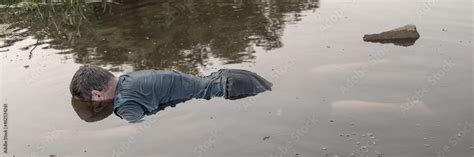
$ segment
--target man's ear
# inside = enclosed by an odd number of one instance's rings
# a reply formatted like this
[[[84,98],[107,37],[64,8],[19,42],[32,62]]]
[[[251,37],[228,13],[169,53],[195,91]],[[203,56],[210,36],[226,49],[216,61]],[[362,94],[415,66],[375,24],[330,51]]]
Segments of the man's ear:
[[[91,100],[94,101],[101,101],[103,96],[103,93],[97,90],[92,90],[91,93]]]

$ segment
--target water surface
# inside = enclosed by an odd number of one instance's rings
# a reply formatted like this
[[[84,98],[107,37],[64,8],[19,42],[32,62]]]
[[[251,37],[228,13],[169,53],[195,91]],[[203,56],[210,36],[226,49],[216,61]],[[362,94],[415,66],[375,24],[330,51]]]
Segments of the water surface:
[[[439,155],[462,157],[473,155],[473,116],[472,51],[473,23],[472,2],[468,0],[442,0],[430,1],[388,0],[384,1],[366,0],[309,1],[305,0],[234,1],[218,0],[194,1],[145,1],[136,2],[123,0],[116,3],[89,3],[83,6],[71,6],[60,4],[28,10],[2,8],[0,45],[1,103],[8,104],[8,156],[46,156],[52,154],[59,156],[199,156],[375,156],[403,157],[410,156],[429,157]],[[143,123],[129,124],[114,116],[93,124],[81,121],[72,108],[68,88],[71,77],[81,64],[96,64],[112,71],[117,75],[131,71],[151,68],[174,69],[200,75],[206,75],[221,68],[240,68],[256,72],[274,83],[274,90],[248,99],[229,101],[220,99],[188,101],[149,117]],[[363,42],[362,35],[389,30],[407,24],[415,24],[421,36],[412,46]]]

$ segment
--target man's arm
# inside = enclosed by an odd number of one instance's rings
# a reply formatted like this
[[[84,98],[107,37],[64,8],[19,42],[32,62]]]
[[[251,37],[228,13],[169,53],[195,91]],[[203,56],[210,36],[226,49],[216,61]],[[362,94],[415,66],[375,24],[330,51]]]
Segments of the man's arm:
[[[116,115],[117,115],[121,118],[126,120],[131,123],[140,122],[143,117],[144,117],[145,111],[142,107],[142,106],[137,104],[131,103],[127,103],[122,106],[117,108],[115,111]]]

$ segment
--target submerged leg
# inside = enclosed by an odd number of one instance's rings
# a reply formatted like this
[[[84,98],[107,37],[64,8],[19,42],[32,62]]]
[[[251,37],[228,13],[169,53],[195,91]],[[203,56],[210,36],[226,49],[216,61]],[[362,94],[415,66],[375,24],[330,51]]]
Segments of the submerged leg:
[[[229,69],[227,77],[226,85],[225,90],[226,88],[226,94],[224,95],[226,99],[234,100],[237,99],[244,98],[249,96],[253,96],[265,91],[270,90],[273,85],[273,84],[257,74],[246,70],[233,69]]]

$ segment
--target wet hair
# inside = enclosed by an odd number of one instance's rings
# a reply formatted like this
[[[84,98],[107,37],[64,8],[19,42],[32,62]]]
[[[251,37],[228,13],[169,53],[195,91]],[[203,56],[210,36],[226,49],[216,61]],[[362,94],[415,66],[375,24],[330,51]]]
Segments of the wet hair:
[[[102,120],[106,118],[112,114],[114,109],[113,108],[113,100],[105,101],[94,101],[96,102],[90,101],[84,101],[73,98],[71,98],[71,103],[74,109],[74,110],[80,118],[81,119],[87,122],[94,122]],[[102,107],[101,111],[96,111],[94,108],[97,107]]]
[[[69,88],[73,98],[78,99],[84,101],[91,101],[91,92],[94,90],[100,91],[105,90],[107,90],[109,81],[113,79],[114,75],[108,71],[100,67],[92,65],[83,65],[77,70],[72,79]]]

